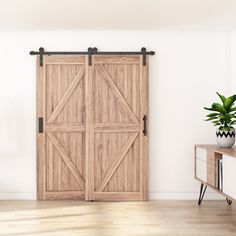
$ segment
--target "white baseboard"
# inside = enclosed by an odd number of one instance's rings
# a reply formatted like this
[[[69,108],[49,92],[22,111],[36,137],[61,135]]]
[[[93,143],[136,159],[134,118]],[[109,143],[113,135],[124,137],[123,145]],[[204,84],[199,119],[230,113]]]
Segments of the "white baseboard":
[[[150,196],[150,200],[197,200],[199,197],[199,192],[191,193],[157,193],[152,192],[149,196]],[[206,191],[204,198],[204,199],[209,200],[219,200],[224,199],[222,196],[222,195],[212,192],[207,193]]]
[[[1,193],[0,191],[0,200],[36,200],[36,193],[30,192],[11,192]]]
[[[150,195],[150,200],[197,200],[199,196],[199,192],[191,193],[163,193],[151,192]],[[10,192],[6,193],[0,193],[0,200],[36,200],[36,193],[32,192]],[[204,199],[211,200],[217,200],[224,199],[221,195],[213,192],[206,192],[204,198]]]

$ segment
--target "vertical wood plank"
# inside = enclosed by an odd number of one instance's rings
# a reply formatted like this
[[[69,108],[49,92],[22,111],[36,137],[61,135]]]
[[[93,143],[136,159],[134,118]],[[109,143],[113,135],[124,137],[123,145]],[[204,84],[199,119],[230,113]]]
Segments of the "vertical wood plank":
[[[143,125],[140,125],[140,200],[144,201],[149,199],[149,191],[148,193],[149,185],[149,170],[148,151],[148,137],[149,133],[147,130],[147,134],[148,135],[144,136],[143,131]],[[147,117],[147,122],[149,118],[148,115],[148,63],[148,59],[146,65],[144,66],[142,62],[143,58],[144,57],[140,56],[140,107],[140,123],[143,124],[143,118],[145,114]]]
[[[54,190],[54,186],[53,182],[54,184],[53,169],[53,164],[54,154],[53,145],[50,140],[47,140],[47,153],[46,170],[46,176],[47,180],[46,183],[47,181],[46,191],[52,191]]]
[[[140,92],[139,87],[140,85],[139,66],[135,65],[132,65],[132,109],[134,113],[138,118],[139,114],[139,102]],[[134,166],[134,169],[132,177],[132,190],[135,191],[139,191],[140,189],[139,183],[140,181],[139,177],[140,175],[140,171],[139,164],[140,166],[140,161],[139,146],[140,148],[139,142],[139,138],[136,138],[138,139],[134,142],[132,150],[132,166]]]
[[[117,100],[116,100],[114,95],[110,89],[108,89],[108,107],[109,117],[108,122],[111,123],[115,121],[116,121],[117,105]],[[108,152],[110,157],[114,152],[115,149],[116,151],[116,146],[117,134],[113,133],[108,136],[109,140]],[[111,192],[115,189],[118,189],[116,188],[117,184],[116,177],[116,173],[114,173],[114,178],[110,181],[105,189],[105,191]],[[105,66],[110,73],[112,78],[114,78],[114,65],[110,64]],[[108,158],[108,169],[112,162],[112,158]]]
[[[66,88],[66,77],[61,77],[62,71],[62,67],[61,65],[57,65],[57,67],[56,71],[57,75],[55,87],[56,89],[53,90],[55,98],[56,103],[57,105],[63,95],[63,93]],[[57,190],[60,191],[63,189],[62,183],[64,176],[62,176],[62,174],[64,171],[64,165],[65,165],[58,152],[57,150],[57,152],[58,154],[56,159],[55,160],[55,169],[57,174],[55,179],[56,181]],[[65,118],[64,116],[58,118],[59,122],[64,122]],[[62,140],[63,136],[63,133],[59,133],[58,136],[59,140]],[[46,79],[50,80],[50,76]],[[56,109],[56,106],[55,107]],[[49,120],[48,121],[49,123]]]
[[[44,200],[45,198],[46,185],[45,166],[45,129],[43,133],[39,133],[38,130],[38,119],[39,117],[43,117],[44,121],[44,130],[45,128],[45,76],[45,63],[43,67],[40,67],[39,62],[39,57],[37,57],[36,64],[36,106],[37,126],[36,133],[37,146],[36,150],[37,154],[37,197],[38,200]]]
[[[85,170],[86,168],[85,175],[85,200],[90,201],[94,200],[94,75],[93,77],[94,71],[94,64],[93,64],[89,66],[88,63],[88,56],[85,57],[86,63],[85,88],[85,92],[86,114],[86,124],[85,131],[86,129],[85,147],[86,159]]]

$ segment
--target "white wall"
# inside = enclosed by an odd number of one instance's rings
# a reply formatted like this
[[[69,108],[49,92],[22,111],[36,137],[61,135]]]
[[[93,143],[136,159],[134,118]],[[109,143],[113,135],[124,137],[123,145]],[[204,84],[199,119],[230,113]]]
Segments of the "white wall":
[[[193,178],[193,147],[195,143],[214,143],[215,139],[214,128],[203,121],[205,113],[201,107],[211,104],[216,97],[215,92],[229,93],[230,85],[229,58],[229,34],[225,32],[164,32],[72,32],[68,31],[60,32],[2,32],[0,34],[0,79],[1,83],[0,90],[0,198],[23,199],[30,199],[35,198],[36,187],[35,124],[35,58],[28,54],[31,49],[37,50],[41,45],[48,50],[85,50],[90,46],[96,46],[100,50],[138,50],[143,46],[156,51],[156,55],[150,58],[150,188],[151,198],[194,199],[198,196],[199,184]],[[214,194],[207,195],[215,198]]]
[[[236,93],[236,31],[231,31],[229,34],[230,42],[229,40],[230,48],[230,83],[231,81],[230,87],[230,91],[233,95],[234,94]]]

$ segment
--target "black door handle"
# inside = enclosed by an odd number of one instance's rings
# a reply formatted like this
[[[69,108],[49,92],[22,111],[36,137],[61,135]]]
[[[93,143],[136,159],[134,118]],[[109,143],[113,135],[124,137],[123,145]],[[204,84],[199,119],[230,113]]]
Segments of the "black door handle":
[[[147,134],[147,117],[148,116],[144,115],[143,120],[143,133],[145,137]]]
[[[38,131],[39,133],[43,133],[44,132],[43,127],[44,129],[43,124],[43,117],[39,117],[38,120]]]

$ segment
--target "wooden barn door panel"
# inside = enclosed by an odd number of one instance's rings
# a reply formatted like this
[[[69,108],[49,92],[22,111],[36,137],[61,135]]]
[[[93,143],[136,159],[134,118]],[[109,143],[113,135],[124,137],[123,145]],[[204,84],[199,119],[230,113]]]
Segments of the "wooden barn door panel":
[[[44,133],[38,133],[38,137],[43,136],[44,144],[38,144],[39,148],[45,149],[44,157],[38,155],[38,159],[40,168],[38,172],[38,188],[40,188],[38,198],[41,199],[84,199],[85,191],[85,70],[85,57],[45,57],[43,67],[37,69],[42,71],[40,78],[37,78],[41,81],[43,89],[41,90],[42,95],[38,100],[38,109],[43,105],[44,129]],[[41,179],[44,183],[39,182]]]
[[[95,56],[94,63],[94,95],[95,111],[94,164],[94,200],[146,200],[148,197],[146,193],[148,186],[143,189],[142,181],[144,176],[142,172],[143,159],[148,158],[143,155],[143,142],[143,117],[144,113],[141,106],[142,100],[142,91],[143,87],[142,82],[143,67],[141,57],[137,56],[113,56],[109,57],[105,56]],[[142,102],[147,106],[147,101]],[[144,169],[146,172],[147,165]],[[144,114],[147,115],[147,110]]]
[[[42,68],[37,61],[37,117],[43,117],[43,132],[37,132],[37,187],[38,199],[72,199],[99,200],[148,200],[148,136],[143,133],[144,125],[143,117],[148,115],[148,96],[147,65],[143,66],[143,56],[93,56],[92,65],[88,65],[88,56],[45,56]]]

